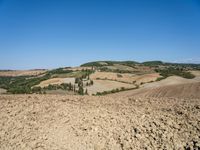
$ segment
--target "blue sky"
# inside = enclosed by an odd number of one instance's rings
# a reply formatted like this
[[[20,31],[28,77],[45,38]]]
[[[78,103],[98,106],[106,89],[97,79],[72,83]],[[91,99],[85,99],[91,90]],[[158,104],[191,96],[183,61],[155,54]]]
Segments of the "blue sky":
[[[106,0],[0,0],[0,69],[22,69],[45,68],[52,68],[68,66],[76,66],[82,63],[95,60],[134,60],[138,61],[157,60],[183,62],[189,62],[200,63],[200,0]]]

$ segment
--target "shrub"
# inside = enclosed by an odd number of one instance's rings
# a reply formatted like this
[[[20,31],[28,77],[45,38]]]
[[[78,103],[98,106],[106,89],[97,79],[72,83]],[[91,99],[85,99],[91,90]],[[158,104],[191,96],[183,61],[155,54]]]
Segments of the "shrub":
[[[88,95],[88,90],[86,88],[85,92],[85,95]]]
[[[93,85],[94,84],[93,80],[90,80],[90,85]]]
[[[120,74],[117,74],[118,79],[119,78],[124,77]]]
[[[84,90],[82,86],[80,86],[78,90],[78,94],[83,95],[84,95]]]
[[[172,68],[172,67],[165,69],[161,70],[157,69],[154,71],[161,73],[159,74],[165,78],[169,77],[170,76],[175,75],[180,76],[184,78],[191,79],[195,77],[194,75],[189,72],[183,71],[184,70],[177,68]],[[157,80],[163,79],[161,78]]]
[[[34,87],[33,89],[32,87],[32,92],[35,93],[40,93],[42,89],[41,87]]]

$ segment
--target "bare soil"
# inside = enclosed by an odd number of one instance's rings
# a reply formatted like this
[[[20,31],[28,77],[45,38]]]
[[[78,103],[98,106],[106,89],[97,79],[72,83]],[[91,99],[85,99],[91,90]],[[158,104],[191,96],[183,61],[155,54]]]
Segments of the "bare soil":
[[[200,92],[199,87],[200,80],[199,76],[193,79],[187,79],[180,77],[176,76],[172,76],[170,77],[169,77],[160,81],[149,83],[145,83],[147,84],[140,85],[140,88],[135,90],[121,92],[119,93],[111,94],[110,96],[114,97],[123,96],[123,97],[139,95],[143,96],[146,95],[153,95],[157,97],[161,97],[165,96],[172,97],[183,97],[184,99],[184,96],[189,97],[191,96],[200,98],[199,95]],[[167,93],[169,94],[166,94]]]
[[[13,149],[22,150],[64,150],[68,149],[77,150],[86,150],[90,149],[99,150],[103,149],[118,150],[137,149],[135,150],[150,149],[154,150],[159,149],[200,149],[200,99],[186,98],[162,98],[130,96],[130,97],[120,97],[115,98],[108,96],[103,97],[83,96],[42,95],[0,95],[0,149],[13,150]]]

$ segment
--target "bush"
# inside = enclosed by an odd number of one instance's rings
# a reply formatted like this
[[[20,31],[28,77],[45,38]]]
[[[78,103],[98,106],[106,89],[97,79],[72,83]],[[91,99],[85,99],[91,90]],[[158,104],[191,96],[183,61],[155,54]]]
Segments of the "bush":
[[[116,88],[118,89],[114,89],[110,91],[97,92],[96,95],[97,96],[108,95],[106,94],[116,93],[122,91],[132,90],[137,89],[140,87],[138,86],[134,87],[136,88],[126,88],[122,87],[121,89]]]
[[[195,77],[194,75],[189,72],[186,72],[181,69],[177,68],[176,69],[171,67],[166,69],[160,70],[156,69],[155,71],[160,73],[161,77],[162,76],[164,77],[156,80],[158,80],[169,77],[170,76],[177,75],[175,76],[180,76],[184,78],[191,79]]]
[[[124,77],[120,74],[117,74],[118,79],[119,78]]]
[[[90,80],[90,85],[93,85],[94,84],[93,80]]]
[[[35,93],[39,93],[43,90],[42,89],[41,87],[34,87],[33,89],[32,87],[32,92]]]
[[[78,94],[83,95],[84,95],[84,90],[82,86],[80,86],[78,90]]]
[[[160,81],[166,78],[164,77],[160,77],[156,79],[156,81]]]
[[[86,88],[85,92],[85,95],[88,95],[88,90]]]

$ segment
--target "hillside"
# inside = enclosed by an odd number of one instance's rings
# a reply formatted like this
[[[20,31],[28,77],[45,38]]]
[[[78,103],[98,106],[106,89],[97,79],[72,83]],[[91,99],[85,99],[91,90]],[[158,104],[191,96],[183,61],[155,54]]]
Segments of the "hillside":
[[[193,97],[199,98],[200,88],[199,90],[200,84],[199,86],[200,80],[200,74],[196,72],[196,77],[193,79],[186,79],[181,77],[175,76],[171,76],[165,79],[155,82],[153,82],[141,85],[139,89],[134,90],[130,91],[126,91],[119,93],[109,95],[112,97],[124,96],[122,97],[140,96],[140,97],[144,96],[149,97],[153,96],[161,98],[166,96],[169,97],[180,97],[185,98],[183,97],[188,97],[188,98],[192,96]]]
[[[42,69],[37,69],[33,70],[0,70],[0,77],[4,77],[3,76],[7,77],[11,77],[24,76],[34,76],[43,74],[48,70]]]
[[[142,93],[135,94],[137,95],[141,94],[141,96],[150,97],[159,97],[157,98],[167,97],[184,98],[196,98],[200,99],[200,82],[198,82],[196,83],[181,84],[175,85],[164,86],[159,88],[149,89],[149,90]]]
[[[191,79],[195,77],[191,72],[195,70],[198,65],[186,64],[182,64],[164,63],[161,61],[152,61],[140,63],[133,61],[98,61],[96,62],[92,62],[86,63],[78,67],[69,67],[59,68],[51,70],[27,70],[21,71],[13,70],[5,70],[0,71],[0,88],[5,89],[7,93],[18,94],[27,94],[38,93],[42,94],[49,93],[56,93],[57,90],[59,94],[60,93],[65,93],[78,94],[82,95],[87,94],[93,95],[100,94],[106,94],[113,93],[142,87],[144,84],[148,84],[150,82],[156,82],[162,80],[171,76],[180,76],[186,78]]]
[[[39,74],[16,74],[16,71],[9,71],[9,76],[5,76],[6,71],[2,71],[3,76],[0,76],[0,144],[0,149],[42,149],[46,150],[53,149],[79,149],[83,150],[92,149],[99,150],[103,149],[126,150],[132,149],[136,150],[147,149],[200,149],[200,122],[199,118],[200,106],[200,71],[190,67],[175,66],[158,62],[147,62],[144,64],[132,62],[127,63],[115,61],[116,62],[100,62],[101,66],[68,67],[48,70]]]
[[[112,66],[116,64],[124,65],[126,66],[130,66],[132,67],[136,65],[141,65],[155,67],[161,66],[165,66],[170,67],[168,66],[176,67],[189,68],[198,69],[196,70],[200,69],[200,64],[183,63],[177,63],[158,61],[160,60],[156,61],[147,61],[143,62],[129,61],[95,61],[86,63],[81,65],[83,67],[99,67],[108,66]]]

